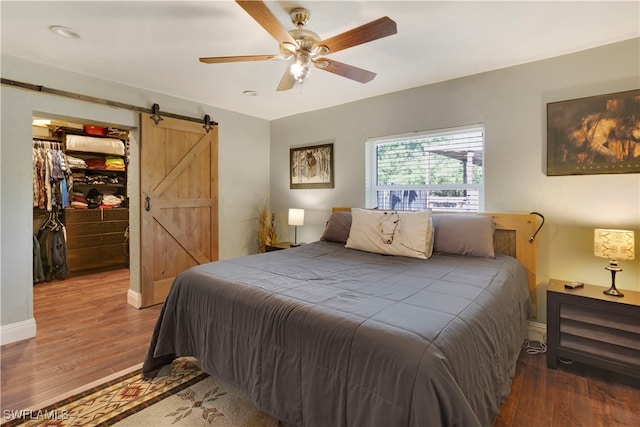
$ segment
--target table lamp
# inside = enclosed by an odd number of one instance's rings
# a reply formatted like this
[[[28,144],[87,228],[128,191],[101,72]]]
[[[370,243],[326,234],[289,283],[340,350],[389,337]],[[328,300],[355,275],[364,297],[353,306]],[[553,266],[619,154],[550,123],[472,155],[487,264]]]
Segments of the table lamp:
[[[610,271],[612,282],[610,288],[604,291],[604,294],[623,298],[624,294],[617,290],[615,284],[615,277],[617,272],[623,271],[618,265],[618,260],[634,260],[634,232],[630,230],[602,229],[594,229],[594,254],[595,256],[609,259],[609,265],[604,268]]]
[[[304,225],[304,209],[298,209],[290,208],[288,216],[288,224],[294,226],[294,245],[292,246],[297,246],[297,226],[301,226]]]

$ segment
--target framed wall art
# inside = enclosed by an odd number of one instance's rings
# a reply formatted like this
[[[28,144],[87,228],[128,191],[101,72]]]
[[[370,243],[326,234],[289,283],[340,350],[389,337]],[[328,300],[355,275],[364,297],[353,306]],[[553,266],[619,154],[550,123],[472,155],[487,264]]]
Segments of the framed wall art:
[[[303,189],[334,188],[333,151],[333,143],[324,144],[302,147],[290,148],[290,189]]]
[[[622,92],[551,103],[547,103],[547,175],[574,175],[597,174],[640,173],[640,89]]]

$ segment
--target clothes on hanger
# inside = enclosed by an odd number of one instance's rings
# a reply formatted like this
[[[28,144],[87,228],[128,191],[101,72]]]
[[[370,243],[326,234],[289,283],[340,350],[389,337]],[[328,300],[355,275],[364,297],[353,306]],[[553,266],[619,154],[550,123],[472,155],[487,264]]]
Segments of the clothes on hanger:
[[[70,178],[70,170],[67,166],[65,155],[61,150],[60,143],[56,142],[33,139],[33,153],[32,157],[33,165],[33,206],[41,209],[45,209],[50,212],[55,208],[63,209],[69,205],[69,192],[72,188],[72,181]]]

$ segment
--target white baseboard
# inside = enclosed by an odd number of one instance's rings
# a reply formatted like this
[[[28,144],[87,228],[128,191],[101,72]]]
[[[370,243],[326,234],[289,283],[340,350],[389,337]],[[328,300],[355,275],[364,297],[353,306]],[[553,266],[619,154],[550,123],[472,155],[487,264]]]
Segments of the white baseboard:
[[[27,320],[5,325],[0,326],[0,345],[3,345],[35,337],[36,335],[36,320],[33,318]]]
[[[136,292],[131,289],[129,289],[127,293],[127,303],[132,306],[138,309],[142,307],[142,304],[141,293]]]
[[[547,341],[546,336],[547,338],[547,325],[539,322],[530,321],[528,327],[527,333],[529,341],[536,341],[546,343]]]

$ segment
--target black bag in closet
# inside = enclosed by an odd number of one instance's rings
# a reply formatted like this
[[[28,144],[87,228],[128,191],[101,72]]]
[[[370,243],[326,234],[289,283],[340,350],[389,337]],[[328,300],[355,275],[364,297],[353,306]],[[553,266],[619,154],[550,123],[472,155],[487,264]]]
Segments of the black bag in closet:
[[[69,269],[67,263],[67,253],[64,229],[64,226],[58,217],[57,213],[51,213],[49,218],[40,228],[38,232],[38,241],[40,245],[40,254],[44,275],[44,280],[49,281],[56,279],[65,279],[69,273]]]

